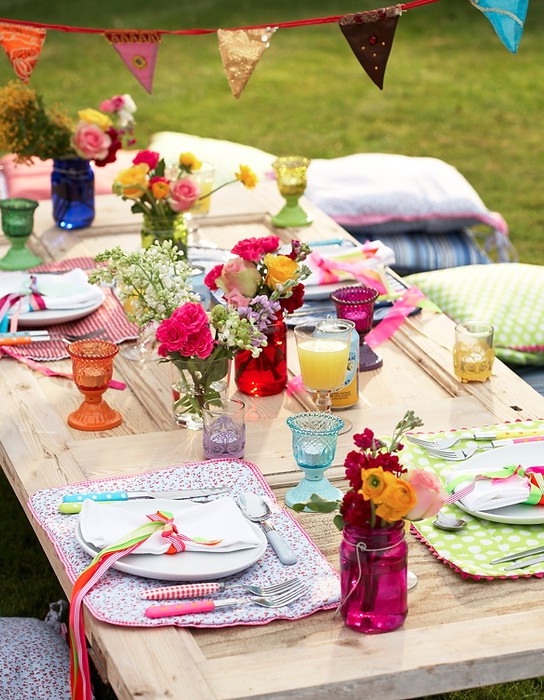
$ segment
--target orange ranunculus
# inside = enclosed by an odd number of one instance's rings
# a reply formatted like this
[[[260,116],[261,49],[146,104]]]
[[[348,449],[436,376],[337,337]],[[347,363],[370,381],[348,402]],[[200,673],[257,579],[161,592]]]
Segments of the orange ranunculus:
[[[288,257],[283,255],[277,255],[267,254],[263,259],[268,271],[265,282],[268,287],[272,290],[276,289],[278,285],[283,285],[288,281],[293,279],[298,269],[298,265],[295,261]]]
[[[258,181],[257,177],[253,170],[247,165],[239,165],[239,171],[235,173],[236,179],[240,181],[245,187],[249,189],[253,189],[256,185]]]
[[[179,163],[182,168],[188,172],[192,172],[198,170],[202,167],[202,163],[193,154],[189,152],[185,152],[180,155],[179,159]]]
[[[155,199],[160,200],[165,198],[169,195],[170,191],[170,186],[168,182],[158,181],[151,184],[151,191]]]
[[[362,487],[358,492],[363,496],[365,500],[371,500],[376,504],[382,503],[384,499],[383,495],[389,485],[397,479],[389,472],[384,472],[381,466],[376,468],[366,469],[361,469]]]
[[[395,478],[393,483],[388,484],[388,488],[384,492],[382,497],[383,501],[376,510],[376,515],[389,522],[394,522],[402,518],[416,505],[417,499],[416,493],[413,487],[406,480]]]
[[[104,131],[105,131],[113,125],[112,120],[105,114],[97,110],[90,108],[78,111],[79,119],[88,123],[93,124],[97,126]]]
[[[131,198],[140,199],[147,189],[147,174],[149,170],[149,166],[145,163],[140,163],[129,168],[119,172],[113,184],[113,191],[118,194]]]

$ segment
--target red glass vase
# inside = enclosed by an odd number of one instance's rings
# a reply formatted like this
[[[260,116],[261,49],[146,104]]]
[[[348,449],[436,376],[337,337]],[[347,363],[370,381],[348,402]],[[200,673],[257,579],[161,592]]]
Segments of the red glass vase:
[[[343,538],[340,548],[341,587],[341,613],[346,625],[356,631],[369,634],[381,633],[391,631],[401,626],[407,616],[407,549],[403,520],[382,528],[358,527],[344,525]]]
[[[282,316],[274,321],[264,333],[268,343],[259,356],[254,358],[249,351],[243,351],[237,354],[234,361],[235,373],[235,381],[238,388],[242,393],[258,397],[269,396],[281,393],[287,384],[287,328]]]

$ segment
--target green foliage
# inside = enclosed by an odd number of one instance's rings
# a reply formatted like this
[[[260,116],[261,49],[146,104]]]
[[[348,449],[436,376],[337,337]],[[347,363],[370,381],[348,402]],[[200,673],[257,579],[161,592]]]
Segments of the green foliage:
[[[299,513],[306,509],[313,512],[324,513],[330,513],[336,510],[340,507],[341,501],[329,501],[320,497],[318,494],[312,494],[308,502],[295,504],[292,508]]]

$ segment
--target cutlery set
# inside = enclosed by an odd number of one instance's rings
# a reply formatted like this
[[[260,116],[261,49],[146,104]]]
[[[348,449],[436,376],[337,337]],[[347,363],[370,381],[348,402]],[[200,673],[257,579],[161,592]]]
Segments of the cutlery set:
[[[51,333],[47,330],[23,331],[0,333],[0,346],[10,346],[25,345],[38,342],[61,341],[67,343],[94,338],[105,334],[105,328],[100,328],[84,334],[74,335],[76,334],[67,334]]]

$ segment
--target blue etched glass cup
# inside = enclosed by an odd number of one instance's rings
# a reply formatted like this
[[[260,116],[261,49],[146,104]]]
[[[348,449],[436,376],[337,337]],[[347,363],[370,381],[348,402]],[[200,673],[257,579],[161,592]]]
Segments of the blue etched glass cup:
[[[69,230],[90,226],[95,215],[94,175],[89,161],[79,158],[54,159],[51,178],[53,211],[53,217],[58,227]]]
[[[299,484],[288,491],[285,497],[286,504],[290,507],[297,503],[305,503],[315,494],[326,500],[339,500],[342,496],[342,492],[331,484],[324,475],[327,468],[331,466],[336,452],[338,434],[344,425],[344,421],[336,416],[326,412],[309,412],[296,414],[287,418],[287,423],[292,432],[292,448],[295,459],[298,465],[304,472],[304,477]]]

